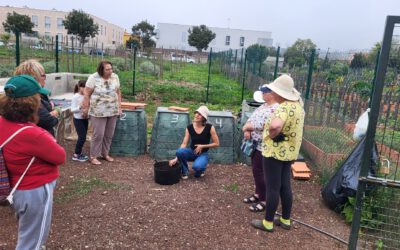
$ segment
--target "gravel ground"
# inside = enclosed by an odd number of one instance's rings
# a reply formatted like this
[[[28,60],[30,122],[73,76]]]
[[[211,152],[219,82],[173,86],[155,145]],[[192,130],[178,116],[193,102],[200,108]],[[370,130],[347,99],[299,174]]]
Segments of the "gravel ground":
[[[203,178],[195,179],[192,172],[188,180],[182,180],[177,184],[170,186],[163,186],[154,182],[153,161],[148,155],[137,157],[116,157],[116,161],[112,163],[105,162],[100,166],[94,166],[87,163],[77,163],[70,160],[74,142],[66,142],[68,160],[60,169],[60,176],[55,195],[52,229],[47,244],[48,249],[267,249],[346,249],[346,245],[297,223],[293,223],[292,230],[288,231],[277,227],[274,233],[263,232],[250,227],[250,221],[255,218],[262,219],[264,214],[250,212],[247,205],[242,202],[243,198],[252,193],[254,189],[251,168],[241,164],[229,165],[210,164]],[[341,217],[324,206],[320,196],[320,187],[315,176],[309,181],[292,181],[294,195],[293,218],[312,225],[337,236],[347,241],[350,229]],[[1,234],[0,249],[15,249],[17,237],[17,223],[10,208],[0,207]]]

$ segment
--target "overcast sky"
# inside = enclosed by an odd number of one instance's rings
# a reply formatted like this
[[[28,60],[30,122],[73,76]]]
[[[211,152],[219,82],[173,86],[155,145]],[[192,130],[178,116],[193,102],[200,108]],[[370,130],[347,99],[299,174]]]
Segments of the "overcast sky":
[[[299,38],[303,39],[310,38],[320,48],[324,50],[328,48],[332,50],[369,49],[377,42],[382,40],[385,21],[387,15],[400,15],[400,0],[281,0],[277,1],[267,0],[146,0],[139,1],[133,0],[60,0],[0,0],[0,6],[10,5],[16,7],[27,6],[31,8],[46,9],[55,9],[65,11],[69,11],[73,9],[80,9],[123,27],[129,32],[134,24],[144,20],[156,26],[158,22],[194,25],[206,24],[207,26],[268,31],[272,31],[273,44],[285,47],[290,46]]]

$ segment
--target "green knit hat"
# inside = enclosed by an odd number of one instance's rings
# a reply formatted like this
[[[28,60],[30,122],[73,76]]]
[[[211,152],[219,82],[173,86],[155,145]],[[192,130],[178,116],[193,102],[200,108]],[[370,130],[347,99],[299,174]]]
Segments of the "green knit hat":
[[[46,95],[49,95],[50,91],[41,87],[39,83],[31,76],[27,75],[19,75],[17,76],[11,77],[6,83],[5,87],[4,85],[4,90],[7,96],[15,98],[32,96],[38,93]]]

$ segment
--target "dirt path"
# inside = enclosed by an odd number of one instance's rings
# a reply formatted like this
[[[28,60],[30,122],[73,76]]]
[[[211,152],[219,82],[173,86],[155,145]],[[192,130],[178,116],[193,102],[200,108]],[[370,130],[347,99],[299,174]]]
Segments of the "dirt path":
[[[288,231],[278,228],[272,233],[262,232],[251,227],[249,223],[254,218],[263,219],[263,213],[256,214],[249,211],[242,199],[253,191],[251,168],[243,165],[210,165],[203,179],[194,179],[193,174],[188,179],[171,186],[160,186],[153,181],[153,161],[148,155],[133,158],[118,157],[114,163],[105,163],[96,168],[88,163],[78,163],[70,161],[70,152],[67,163],[62,167],[55,198],[52,229],[47,245],[48,249],[267,249],[346,249],[345,245],[299,224],[294,224],[292,230]],[[307,182],[293,181],[294,198],[293,217],[331,233],[347,241],[350,229],[339,216],[325,207],[322,203],[319,192],[321,186],[312,180]],[[10,208],[0,207],[1,236],[0,249],[14,249],[17,235],[17,223]]]

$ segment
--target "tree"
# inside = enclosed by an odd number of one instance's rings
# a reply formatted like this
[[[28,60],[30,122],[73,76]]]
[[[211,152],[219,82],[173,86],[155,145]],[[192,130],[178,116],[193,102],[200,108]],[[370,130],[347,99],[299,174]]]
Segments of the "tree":
[[[378,52],[381,48],[381,44],[378,42],[374,45],[373,49],[372,47],[368,54],[368,61],[370,65],[375,65],[376,63]]]
[[[21,33],[33,33],[32,29],[34,25],[31,21],[30,17],[26,15],[22,15],[15,12],[11,13],[7,13],[7,17],[5,22],[2,23],[3,26],[6,32],[13,32],[15,35],[17,31]]]
[[[3,45],[7,46],[10,40],[11,36],[9,33],[5,33],[1,35],[0,36],[0,40],[5,44]]]
[[[149,54],[151,50],[156,44],[153,37],[157,34],[154,32],[155,26],[148,23],[146,19],[145,21],[138,23],[132,27],[132,35],[134,36],[138,36],[140,40],[139,44],[140,44],[142,49],[148,52],[148,54]]]
[[[188,42],[190,46],[195,47],[200,53],[203,49],[205,50],[209,49],[208,48],[209,43],[216,37],[216,34],[211,31],[206,25],[201,25],[199,26],[193,26],[191,31],[191,29],[188,30],[189,33]]]
[[[364,54],[360,52],[361,53],[355,53],[352,60],[350,64],[350,68],[355,69],[363,68],[367,66],[368,66],[368,61],[367,57]]]
[[[312,50],[316,48],[316,45],[309,39],[298,39],[292,46],[288,47],[284,56],[285,63],[289,65],[289,67],[298,66],[302,66],[308,63],[310,57],[312,52]]]
[[[264,62],[267,57],[269,53],[269,49],[266,47],[262,45],[258,44],[254,44],[250,46],[249,46],[246,51],[247,53],[247,60],[251,63],[260,63]]]
[[[135,48],[140,48],[140,38],[139,38],[135,36],[131,36],[126,42],[126,43],[125,47],[131,49],[129,48],[137,47]]]
[[[77,36],[80,42],[81,46],[82,50],[83,49],[84,43],[87,42],[86,38],[90,37],[94,37],[98,34],[98,30],[99,28],[98,24],[95,24],[93,18],[89,16],[90,15],[86,13],[81,10],[72,10],[66,17],[63,23],[64,26],[67,31],[68,34],[72,34]]]

